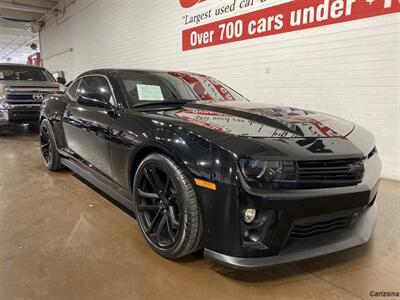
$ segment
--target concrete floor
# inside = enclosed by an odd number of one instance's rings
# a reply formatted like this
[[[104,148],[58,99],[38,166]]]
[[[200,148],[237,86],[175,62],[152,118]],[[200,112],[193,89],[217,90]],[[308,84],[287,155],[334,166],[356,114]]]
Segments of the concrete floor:
[[[226,268],[199,257],[192,257],[176,262],[165,260],[154,253],[145,243],[134,219],[68,171],[49,173],[40,160],[37,134],[21,132],[10,136],[0,137],[0,299],[109,299],[288,299],[292,298],[309,299],[368,299],[370,291],[400,291],[400,217],[400,183],[386,180],[382,182],[379,198],[380,214],[374,237],[367,246],[304,262],[286,265],[261,271],[237,271]]]

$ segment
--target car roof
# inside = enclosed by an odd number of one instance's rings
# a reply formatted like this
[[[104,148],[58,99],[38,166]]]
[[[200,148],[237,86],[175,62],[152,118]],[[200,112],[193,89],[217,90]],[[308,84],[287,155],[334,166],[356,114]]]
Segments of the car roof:
[[[97,74],[102,75],[106,75],[108,76],[114,73],[122,72],[127,71],[135,72],[152,73],[159,73],[176,72],[180,72],[190,74],[195,74],[194,72],[180,71],[163,70],[147,69],[133,69],[112,68],[108,69],[96,69],[84,72],[85,73],[80,74],[77,78],[84,76]]]

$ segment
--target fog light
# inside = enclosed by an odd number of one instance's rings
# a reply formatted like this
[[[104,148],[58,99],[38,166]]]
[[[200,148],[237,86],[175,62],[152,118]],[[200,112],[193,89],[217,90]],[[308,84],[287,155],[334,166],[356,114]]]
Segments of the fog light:
[[[248,208],[246,209],[245,209],[243,214],[243,218],[246,223],[252,223],[255,219],[256,215],[256,211],[257,210]]]

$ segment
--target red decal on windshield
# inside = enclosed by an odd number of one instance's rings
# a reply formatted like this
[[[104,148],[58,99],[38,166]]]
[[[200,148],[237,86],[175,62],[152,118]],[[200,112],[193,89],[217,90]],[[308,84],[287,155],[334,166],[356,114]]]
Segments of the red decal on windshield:
[[[203,85],[197,78],[186,73],[178,72],[170,72],[167,74],[180,78],[188,83],[196,93],[202,100],[213,100],[213,99],[206,91],[204,86]]]
[[[210,82],[222,97],[225,100],[234,100],[234,97],[223,87],[221,83],[211,77],[204,75],[199,75],[202,77],[206,79],[207,79],[208,82]]]

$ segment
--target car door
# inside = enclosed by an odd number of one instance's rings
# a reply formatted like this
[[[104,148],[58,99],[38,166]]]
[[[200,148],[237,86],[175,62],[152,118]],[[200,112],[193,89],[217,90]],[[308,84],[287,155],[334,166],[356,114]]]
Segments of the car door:
[[[106,77],[102,75],[90,75],[82,77],[78,88],[75,97],[70,97],[72,98],[65,110],[63,120],[64,131],[68,149],[74,153],[82,162],[111,179],[112,173],[110,159],[110,132],[114,116],[113,106],[115,105],[115,100],[110,83]],[[82,99],[90,99],[86,102]]]

